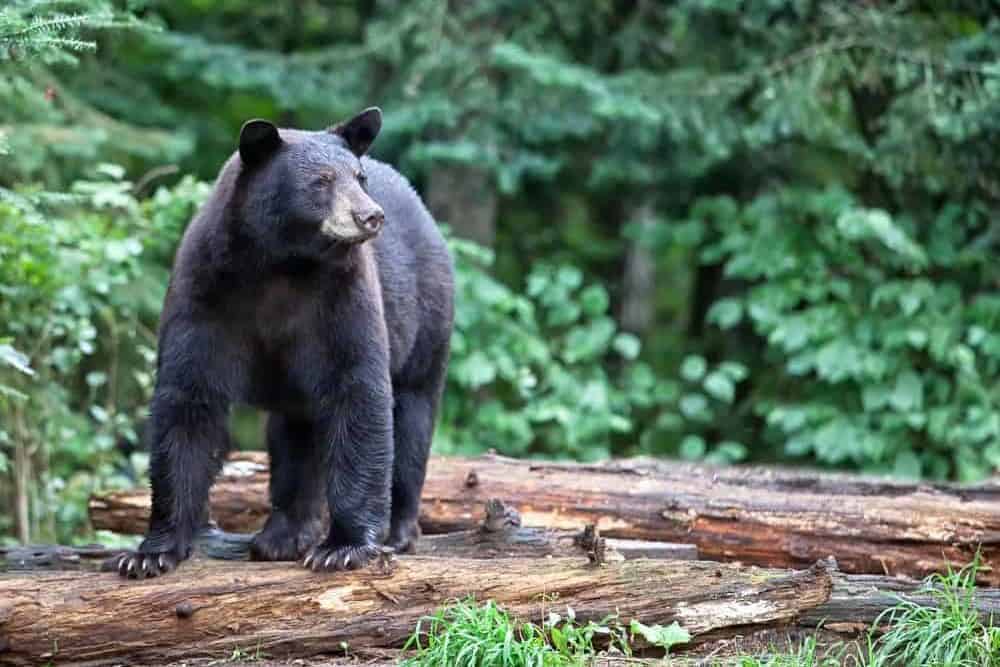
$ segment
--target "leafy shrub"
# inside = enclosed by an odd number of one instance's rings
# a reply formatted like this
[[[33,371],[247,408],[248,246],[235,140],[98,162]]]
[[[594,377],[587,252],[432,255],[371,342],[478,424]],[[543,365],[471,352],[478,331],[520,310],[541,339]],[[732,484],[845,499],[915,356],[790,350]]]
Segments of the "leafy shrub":
[[[76,183],[71,194],[11,193],[0,205],[0,317],[3,323],[0,374],[0,465],[19,446],[33,478],[32,533],[48,539],[69,540],[85,519],[86,498],[99,486],[129,483],[114,445],[120,441],[138,443],[136,430],[151,389],[156,323],[166,283],[169,249],[207,189],[189,179],[143,203],[136,200],[118,168],[105,166],[98,170],[101,179]]]
[[[693,207],[689,223],[703,225],[702,261],[722,264],[726,278],[743,287],[711,305],[707,320],[736,338],[748,330],[757,335],[764,363],[757,365],[745,401],[766,424],[764,436],[782,447],[786,457],[809,457],[822,463],[910,477],[975,479],[1000,464],[1000,405],[995,380],[1000,368],[1000,299],[991,287],[998,276],[993,255],[972,241],[991,225],[986,210],[948,206],[926,224],[865,207],[842,188],[789,190],[760,196],[742,206],[725,197],[703,199]]]
[[[540,455],[593,461],[623,451],[682,455],[688,458],[724,462],[743,459],[747,449],[733,441],[712,442],[709,433],[718,413],[734,402],[736,384],[746,376],[746,368],[734,361],[710,368],[702,357],[688,358],[680,381],[658,378],[647,364],[638,359],[642,347],[637,336],[621,331],[609,312],[610,296],[602,284],[587,283],[577,267],[539,263],[526,278],[523,291],[500,282],[488,272],[493,254],[470,242],[450,237],[449,241],[456,263],[456,324],[442,418],[434,447],[441,453],[477,453],[489,449],[513,456]]]

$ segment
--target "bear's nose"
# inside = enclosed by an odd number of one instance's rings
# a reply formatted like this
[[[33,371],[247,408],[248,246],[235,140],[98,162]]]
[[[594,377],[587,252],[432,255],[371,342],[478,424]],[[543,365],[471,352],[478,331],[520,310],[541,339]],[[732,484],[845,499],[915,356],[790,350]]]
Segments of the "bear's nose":
[[[384,212],[380,209],[375,209],[362,212],[354,212],[353,216],[356,224],[363,230],[374,234],[379,231],[384,222]]]

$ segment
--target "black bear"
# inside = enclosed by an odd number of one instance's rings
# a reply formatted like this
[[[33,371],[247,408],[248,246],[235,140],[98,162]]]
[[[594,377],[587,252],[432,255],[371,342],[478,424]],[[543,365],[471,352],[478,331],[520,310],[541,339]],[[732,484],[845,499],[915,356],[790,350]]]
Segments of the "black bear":
[[[179,247],[160,322],[156,386],[150,410],[152,510],[147,535],[136,551],[123,554],[117,563],[120,574],[132,578],[153,577],[170,570],[190,555],[194,534],[208,522],[208,491],[228,449],[227,416],[231,403],[242,402],[268,410],[267,443],[271,464],[271,515],[250,546],[254,559],[302,561],[316,571],[363,567],[384,543],[400,551],[411,548],[419,533],[416,519],[437,408],[443,388],[453,317],[453,269],[444,239],[417,194],[394,168],[364,155],[381,128],[381,112],[374,107],[326,131],[282,130],[263,120],[248,121],[241,130],[238,149],[222,168],[211,195],[190,224]]]

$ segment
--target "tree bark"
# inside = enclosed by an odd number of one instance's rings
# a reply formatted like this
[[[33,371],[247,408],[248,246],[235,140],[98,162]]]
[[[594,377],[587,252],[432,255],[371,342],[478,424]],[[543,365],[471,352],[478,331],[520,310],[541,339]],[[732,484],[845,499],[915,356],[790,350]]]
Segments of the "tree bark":
[[[23,543],[29,542],[31,538],[30,506],[31,468],[31,460],[23,433],[15,433],[15,455],[13,467],[14,475],[15,515],[15,522],[18,538]]]
[[[469,166],[441,164],[435,167],[428,175],[428,181],[425,195],[428,207],[436,220],[450,226],[457,236],[474,241],[486,247],[492,247],[495,241],[496,230],[497,194],[489,173]]]
[[[145,664],[200,656],[223,657],[238,649],[279,659],[342,651],[342,641],[353,648],[401,646],[421,618],[449,600],[474,594],[478,600],[493,599],[521,619],[541,620],[548,611],[572,607],[580,620],[598,619],[616,612],[625,623],[635,618],[647,624],[679,622],[694,637],[744,632],[747,626],[789,623],[799,614],[829,599],[832,575],[822,566],[794,573],[704,562],[635,560],[593,567],[583,558],[507,559],[452,559],[408,557],[353,572],[321,576],[289,563],[232,563],[217,561],[190,561],[168,576],[141,582],[124,581],[112,573],[55,573],[0,576],[0,660],[7,664],[67,663],[127,660]]]
[[[574,530],[596,523],[605,537],[689,543],[696,545],[702,558],[738,561],[775,567],[801,567],[833,555],[843,572],[921,577],[968,563],[981,547],[981,582],[1000,585],[1000,485],[960,486],[904,483],[864,477],[751,467],[718,467],[648,460],[621,460],[596,465],[544,463],[488,455],[472,459],[436,458],[431,461],[423,495],[421,524],[426,534],[476,528],[484,501],[496,497],[522,508],[523,525]],[[244,453],[228,466],[212,493],[212,514],[226,530],[249,532],[259,527],[267,514],[266,457]],[[93,526],[128,533],[143,532],[150,502],[146,491],[127,491],[92,498],[90,508]]]
[[[648,246],[640,240],[629,240],[623,266],[622,295],[620,311],[620,320],[622,328],[641,336],[646,334],[653,323],[655,311],[656,281],[656,258]],[[646,202],[635,209],[634,219],[644,233],[648,233],[655,225],[652,205]]]

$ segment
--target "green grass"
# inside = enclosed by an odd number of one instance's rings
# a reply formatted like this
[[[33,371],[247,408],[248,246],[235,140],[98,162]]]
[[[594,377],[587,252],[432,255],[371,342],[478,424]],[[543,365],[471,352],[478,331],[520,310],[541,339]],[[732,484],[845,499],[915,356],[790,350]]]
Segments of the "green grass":
[[[815,637],[809,637],[796,647],[790,647],[787,653],[776,653],[762,657],[755,657],[747,656],[736,659],[735,664],[739,667],[842,667],[847,659],[846,647],[841,647],[833,650],[828,654],[823,655],[819,654]]]
[[[600,637],[611,652],[628,655],[630,651],[627,633],[615,617],[609,617],[599,622],[577,623],[572,610],[567,608],[566,618],[551,612],[543,624],[517,622],[492,600],[479,604],[470,597],[443,607],[434,615],[421,620],[404,648],[416,650],[416,654],[403,663],[409,667],[559,667],[583,664],[596,655],[595,640]]]
[[[570,608],[564,617],[551,611],[543,623],[518,622],[492,600],[480,604],[470,598],[442,607],[435,615],[422,619],[405,647],[416,652],[403,664],[413,667],[559,667],[585,664],[598,655],[594,640],[609,654],[631,656],[631,642],[639,637],[668,649],[673,645],[691,639],[679,625],[648,627],[634,621],[627,628],[614,616],[586,624],[578,622]],[[814,636],[796,646],[757,657],[749,656],[712,663],[748,667],[1000,667],[1000,627],[994,627],[991,618],[984,622],[977,614],[975,600],[979,558],[963,569],[929,577],[921,592],[932,599],[933,605],[924,605],[902,598],[878,617],[862,650],[851,651],[847,643],[821,654]]]
[[[881,614],[874,624],[876,629],[888,625],[888,630],[880,636],[869,639],[866,667],[894,667],[898,665],[924,665],[938,667],[985,667],[1000,666],[1000,627],[994,627],[991,618],[985,623],[979,617],[975,606],[976,576],[979,570],[979,556],[971,564],[959,571],[929,577],[924,590],[934,601],[934,606],[923,606],[901,598],[899,603]]]

